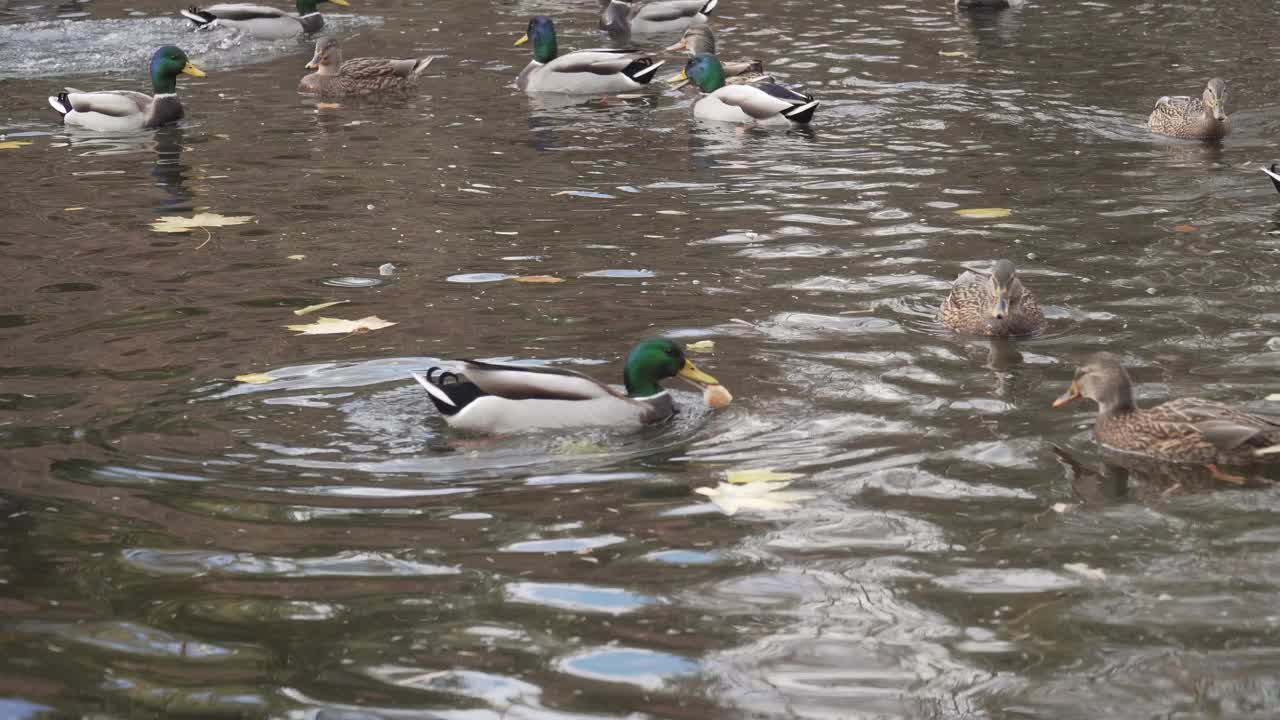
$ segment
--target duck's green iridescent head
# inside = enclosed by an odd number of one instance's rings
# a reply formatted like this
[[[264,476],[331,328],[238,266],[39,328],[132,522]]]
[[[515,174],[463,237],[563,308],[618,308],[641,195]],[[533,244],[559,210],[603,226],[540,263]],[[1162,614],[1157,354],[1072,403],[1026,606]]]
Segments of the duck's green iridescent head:
[[[625,386],[630,397],[647,397],[663,392],[660,381],[677,375],[700,385],[719,385],[716,379],[697,369],[685,356],[680,346],[669,339],[660,338],[644,341],[636,345],[628,356],[624,372]]]
[[[691,80],[703,93],[711,93],[725,85],[725,70],[715,54],[703,53],[690,58],[687,62],[683,71],[673,80]]]
[[[296,8],[299,16],[303,16],[318,12],[318,5],[322,2],[331,2],[336,5],[343,6],[349,6],[348,0],[296,0]]]
[[[159,94],[176,92],[176,79],[179,74],[185,74],[197,77],[205,77],[205,73],[191,63],[184,51],[174,46],[162,46],[153,53],[150,65],[150,71],[154,93]]]
[[[515,42],[517,46],[532,42],[533,56],[535,61],[545,64],[555,59],[558,54],[558,48],[554,24],[550,16],[540,15],[532,18],[529,22],[526,34]]]

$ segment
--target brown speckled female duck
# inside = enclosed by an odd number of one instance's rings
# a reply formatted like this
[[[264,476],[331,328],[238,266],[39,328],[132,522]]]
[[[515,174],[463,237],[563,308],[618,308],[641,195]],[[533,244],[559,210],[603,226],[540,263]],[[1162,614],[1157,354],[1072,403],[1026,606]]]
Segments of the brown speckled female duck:
[[[1148,128],[1155,133],[1178,138],[1211,140],[1226,137],[1232,129],[1226,111],[1227,90],[1225,81],[1218,77],[1209,80],[1200,98],[1185,96],[1164,96],[1159,99],[1149,118]]]
[[[1002,259],[995,262],[989,275],[971,271],[964,272],[956,280],[950,294],[942,304],[939,316],[944,325],[958,332],[975,335],[1008,337],[1026,335],[1039,331],[1044,325],[1044,316],[1034,295],[1021,282],[1011,261]]]
[[[1216,466],[1280,463],[1280,419],[1249,413],[1226,404],[1195,398],[1175,399],[1153,408],[1139,409],[1132,383],[1117,356],[1102,352],[1090,356],[1086,364],[1078,369],[1070,388],[1052,404],[1059,407],[1082,397],[1094,400],[1099,405],[1094,434],[1099,443],[1114,450],[1135,453],[1163,461],[1204,465],[1216,478],[1241,483],[1243,478],[1223,473]]]
[[[416,86],[419,77],[431,63],[434,57],[414,59],[393,59],[364,57],[343,61],[338,41],[332,38],[323,38],[317,41],[313,58],[306,67],[318,71],[301,78],[298,92],[326,97],[335,97],[381,93],[404,92]]]

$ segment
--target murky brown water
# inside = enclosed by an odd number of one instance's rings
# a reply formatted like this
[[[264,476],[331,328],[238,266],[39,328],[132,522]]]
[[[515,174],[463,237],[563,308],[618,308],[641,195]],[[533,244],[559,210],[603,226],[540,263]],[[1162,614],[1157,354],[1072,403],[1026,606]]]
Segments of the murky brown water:
[[[143,73],[40,75],[38,62],[0,72],[0,129],[29,144],[5,151],[0,247],[0,716],[370,718],[932,718],[1275,717],[1280,703],[1280,490],[1220,488],[1196,475],[1108,465],[1088,440],[1089,410],[1049,410],[1080,357],[1103,347],[1125,355],[1147,401],[1191,393],[1251,403],[1277,391],[1280,200],[1256,167],[1276,159],[1275,10],[1270,2],[1042,3],[991,18],[955,17],[944,0],[886,3],[723,0],[715,23],[725,58],[754,57],[824,100],[812,132],[742,132],[693,122],[685,95],[658,89],[634,100],[572,104],[526,99],[509,88],[528,51],[510,46],[534,11],[556,15],[564,47],[595,46],[593,2],[356,2],[355,13],[384,21],[355,28],[346,54],[443,55],[415,99],[319,107],[293,93],[310,49],[286,44],[264,56],[198,39],[209,79],[180,83],[190,117],[183,127],[121,138],[63,131],[43,99],[63,84],[140,87]],[[447,356],[555,360],[612,380],[633,340],[657,333],[717,343],[699,362],[736,392],[734,406],[637,436],[509,439],[457,447],[406,372]],[[1001,254],[1017,261],[1051,317],[1045,336],[1010,348],[949,338],[931,321],[952,277]],[[1211,74],[1230,80],[1236,132],[1222,147],[1154,141],[1139,127],[1158,95],[1196,93]],[[803,474],[793,487],[815,496],[788,511],[726,517],[696,492],[732,470],[765,467]],[[293,309],[328,300],[350,301],[324,314],[385,317],[398,325],[356,337],[293,337]],[[166,14],[175,3],[9,4],[6,22]],[[149,231],[149,221],[197,209],[256,218],[252,224],[171,236]],[[0,57],[65,56],[84,48],[25,50],[8,26]],[[956,208],[1011,208],[1006,219],[964,219]],[[557,275],[562,284],[519,284],[513,275]],[[255,371],[277,378],[264,386],[230,380]]]

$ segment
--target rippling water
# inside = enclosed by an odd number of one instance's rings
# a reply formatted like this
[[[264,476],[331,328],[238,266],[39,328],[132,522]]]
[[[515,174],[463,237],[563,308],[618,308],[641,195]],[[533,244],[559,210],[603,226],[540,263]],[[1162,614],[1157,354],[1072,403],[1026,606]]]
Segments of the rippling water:
[[[722,0],[714,22],[724,58],[754,58],[824,101],[811,131],[743,131],[693,121],[690,96],[668,89],[581,103],[522,97],[510,85],[529,53],[510,46],[535,11],[555,14],[564,48],[598,46],[591,0],[362,3],[331,25],[349,55],[442,55],[415,98],[320,105],[293,92],[310,50],[302,43],[232,45],[168,19],[176,3],[7,4],[0,29],[0,140],[24,142],[3,151],[6,230],[0,237],[0,716],[371,718],[929,718],[1276,717],[1280,652],[1280,494],[1266,482],[1244,489],[1100,455],[1088,437],[1089,409],[1050,410],[1081,357],[1103,347],[1124,355],[1147,403],[1190,394],[1256,404],[1277,390],[1279,198],[1256,167],[1275,160],[1274,6],[1263,2],[1032,3],[1019,12],[957,17],[945,0],[894,3]],[[734,406],[628,437],[599,433],[487,440],[448,434],[407,372],[458,355],[551,362],[615,380],[632,341],[655,333],[716,343],[696,360],[735,392]],[[189,117],[182,127],[120,137],[63,130],[43,98],[64,85],[144,88],[146,48],[169,34],[214,72],[179,84]],[[1016,345],[957,340],[932,322],[953,277],[1000,255],[1015,260],[1051,319],[1045,335]],[[1219,147],[1154,139],[1141,126],[1158,95],[1197,93],[1212,74],[1228,79],[1236,133]],[[753,467],[799,474],[791,489],[813,496],[786,510],[725,515],[694,490]],[[396,326],[356,336],[294,336],[295,308],[344,299],[324,314],[392,319]],[[151,232],[154,218],[206,210],[255,220],[184,235]],[[67,51],[39,38],[76,17]],[[963,208],[1009,208],[1004,219],[963,218]],[[555,275],[560,284],[516,282],[525,275]],[[244,373],[267,373],[265,385],[234,382]]]

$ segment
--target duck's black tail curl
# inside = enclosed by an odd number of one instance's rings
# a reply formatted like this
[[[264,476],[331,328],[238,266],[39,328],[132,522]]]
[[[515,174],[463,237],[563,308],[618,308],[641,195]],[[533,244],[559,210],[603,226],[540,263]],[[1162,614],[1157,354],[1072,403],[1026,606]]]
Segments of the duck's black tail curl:
[[[412,373],[415,380],[426,389],[434,405],[441,414],[448,416],[455,415],[476,399],[486,394],[477,386],[456,373],[434,366],[427,370],[425,376],[417,373]]]

